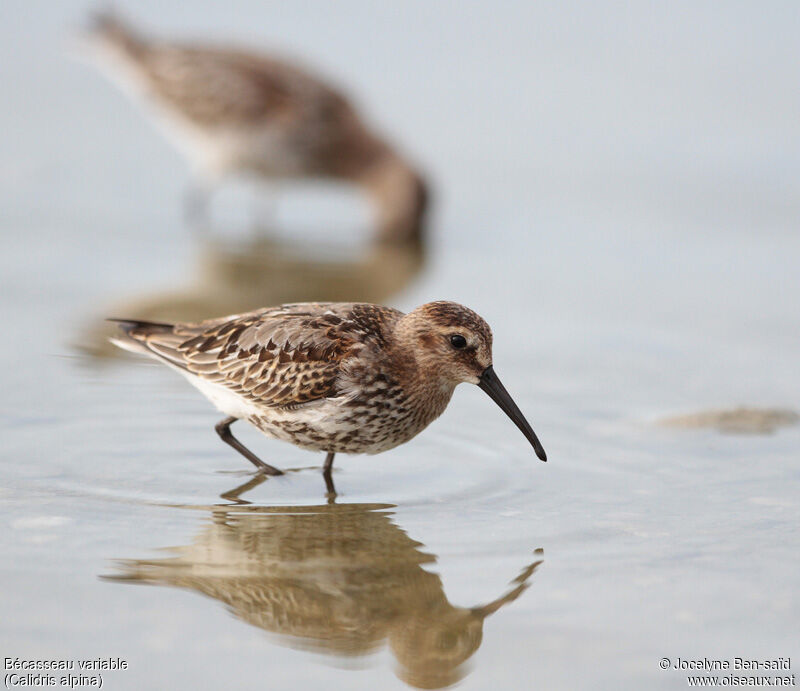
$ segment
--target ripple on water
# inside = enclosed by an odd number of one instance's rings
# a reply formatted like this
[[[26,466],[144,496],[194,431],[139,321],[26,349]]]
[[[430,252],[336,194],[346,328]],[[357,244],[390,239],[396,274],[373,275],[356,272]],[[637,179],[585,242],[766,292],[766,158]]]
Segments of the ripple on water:
[[[513,457],[491,448],[436,433],[379,456],[343,456],[336,460],[334,478],[340,501],[385,502],[411,507],[447,505],[451,508],[466,505],[508,509],[523,465],[538,467],[528,457]],[[198,454],[143,453],[129,447],[127,455],[109,453],[105,456],[61,458],[57,474],[37,480],[47,482],[50,489],[62,495],[128,503],[179,506],[201,506],[230,502],[229,494],[257,477],[235,455],[209,438],[210,448]],[[322,457],[274,443],[273,448],[282,450],[286,461],[278,464],[287,471],[285,476],[268,478],[243,492],[240,499],[254,504],[276,506],[315,504],[325,499],[325,487],[320,473]],[[180,448],[181,440],[175,434],[172,441],[160,447]]]

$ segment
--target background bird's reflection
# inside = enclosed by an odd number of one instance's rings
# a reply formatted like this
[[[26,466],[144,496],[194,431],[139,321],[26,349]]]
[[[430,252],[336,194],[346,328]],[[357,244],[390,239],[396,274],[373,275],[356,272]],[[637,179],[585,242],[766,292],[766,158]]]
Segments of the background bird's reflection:
[[[425,245],[421,240],[393,243],[372,243],[357,252],[345,255],[312,251],[309,247],[276,239],[268,234],[259,232],[248,239],[233,240],[210,236],[201,242],[191,275],[173,290],[147,293],[123,299],[102,308],[102,313],[93,318],[79,337],[77,345],[85,352],[98,357],[113,357],[121,352],[107,341],[116,328],[104,321],[107,316],[116,316],[155,321],[196,321],[289,302],[320,301],[357,301],[383,303],[407,286],[424,267]]]
[[[485,605],[468,608],[454,606],[447,600],[440,577],[422,567],[436,561],[436,556],[421,551],[422,544],[409,537],[392,519],[391,504],[331,504],[319,506],[291,507],[221,507],[212,509],[210,520],[190,545],[174,548],[172,557],[153,560],[131,560],[120,562],[120,573],[109,578],[119,581],[176,586],[194,590],[226,603],[234,615],[255,626],[278,635],[279,643],[342,657],[364,656],[387,643],[397,661],[397,675],[410,685],[422,688],[440,688],[453,684],[468,672],[465,663],[481,645],[484,619],[515,599],[525,590],[541,559],[532,562],[516,577],[507,593]]]

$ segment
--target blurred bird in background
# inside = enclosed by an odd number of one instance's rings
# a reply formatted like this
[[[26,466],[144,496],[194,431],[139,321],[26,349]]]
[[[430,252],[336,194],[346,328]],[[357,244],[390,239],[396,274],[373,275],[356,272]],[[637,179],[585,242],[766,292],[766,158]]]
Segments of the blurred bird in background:
[[[364,122],[350,101],[332,86],[298,66],[276,58],[241,49],[197,43],[174,43],[147,36],[110,11],[93,15],[86,42],[117,83],[149,106],[171,140],[188,156],[195,177],[187,199],[187,216],[196,222],[205,216],[212,187],[225,176],[239,174],[270,180],[325,178],[352,183],[362,189],[372,201],[376,212],[376,238],[381,241],[397,243],[421,242],[428,199],[427,184],[412,165]]]

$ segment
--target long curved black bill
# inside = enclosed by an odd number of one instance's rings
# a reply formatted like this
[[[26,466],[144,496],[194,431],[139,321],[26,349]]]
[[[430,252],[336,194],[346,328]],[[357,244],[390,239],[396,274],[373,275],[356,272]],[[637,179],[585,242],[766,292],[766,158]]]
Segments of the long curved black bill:
[[[491,365],[481,375],[478,386],[490,396],[495,402],[508,416],[522,432],[532,445],[538,458],[543,461],[548,460],[545,451],[533,430],[495,373]]]

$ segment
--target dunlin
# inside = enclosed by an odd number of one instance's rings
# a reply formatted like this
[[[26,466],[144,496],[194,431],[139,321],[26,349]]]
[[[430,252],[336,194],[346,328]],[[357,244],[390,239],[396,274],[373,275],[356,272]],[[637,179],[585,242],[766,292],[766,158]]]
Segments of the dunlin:
[[[149,104],[168,135],[188,157],[195,172],[194,207],[203,207],[211,184],[227,174],[248,174],[270,179],[329,178],[350,182],[362,188],[375,203],[379,238],[396,241],[418,240],[422,232],[427,199],[425,182],[410,163],[366,125],[352,104],[335,88],[295,64],[240,49],[203,44],[179,44],[147,37],[111,13],[97,14],[87,41],[120,84],[135,96]]]
[[[232,435],[230,425],[243,418],[270,437],[284,440],[305,449],[327,452],[323,473],[330,492],[334,492],[331,473],[335,453],[379,453],[409,441],[443,413],[457,385],[466,381],[482,388],[523,432],[543,462],[547,454],[532,429],[496,375],[492,364],[492,333],[487,323],[475,312],[455,302],[430,302],[406,314],[392,308],[364,303],[301,303],[269,308],[197,323],[163,324],[118,319],[124,333],[114,341],[119,347],[154,357],[182,373],[227,416],[215,427],[220,437],[268,475],[283,472],[263,462]]]

